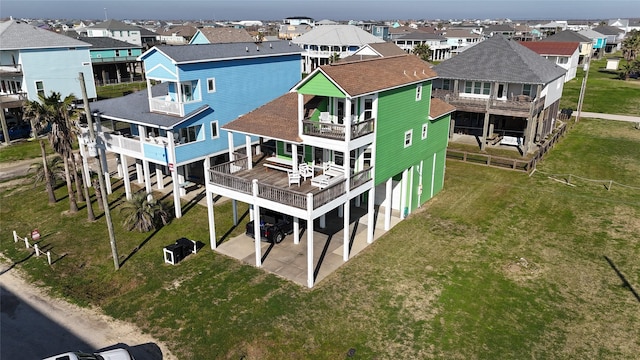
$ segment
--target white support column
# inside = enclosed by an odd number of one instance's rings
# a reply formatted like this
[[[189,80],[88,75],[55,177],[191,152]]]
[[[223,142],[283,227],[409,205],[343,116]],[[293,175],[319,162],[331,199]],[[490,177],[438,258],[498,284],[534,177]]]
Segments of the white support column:
[[[124,183],[126,199],[130,200],[132,197],[131,188],[130,175],[129,177],[128,164],[127,158],[125,155],[121,155],[122,166],[124,171],[123,181]]]
[[[255,255],[256,267],[262,267],[261,237],[260,220],[260,206],[254,204],[254,237]],[[258,183],[255,178],[253,181],[253,193],[254,199],[257,198],[258,192]]]
[[[245,149],[248,159],[247,163],[248,169],[252,169],[253,165],[252,164],[252,160],[251,141],[251,136],[247,135],[245,137]]]
[[[173,188],[174,206],[175,214],[176,218],[180,218],[182,216],[181,207],[180,192],[179,181],[179,177],[178,170],[175,164],[171,171],[172,182]]]
[[[115,154],[116,161],[117,167],[117,174],[119,178],[122,178],[124,176],[123,173],[122,161],[121,159],[123,155],[121,154]]]
[[[227,132],[228,144],[229,161],[231,161],[235,160],[233,153],[234,151],[234,144],[233,133],[231,132]]]
[[[144,179],[142,166],[142,162],[140,159],[136,159],[136,171],[137,183],[140,184],[144,183]]]
[[[338,208],[337,213],[339,214],[337,214],[339,218],[343,218],[344,216],[344,209],[345,205],[343,204],[344,205],[339,205]]]
[[[249,206],[249,214],[250,218],[249,219],[250,221],[254,221],[253,206],[251,203]]]
[[[84,169],[85,179],[85,183],[87,187],[92,187],[91,174],[89,166],[88,159],[87,161],[89,155],[87,150],[86,149],[84,144],[81,144],[80,147],[81,157],[82,161],[82,165]]]
[[[323,214],[319,217],[319,227],[322,229],[326,228],[326,216],[327,215]]]
[[[237,200],[233,199],[232,200],[232,208],[233,222],[234,226],[237,226],[238,224],[238,211]]]
[[[162,165],[155,164],[156,173],[156,177],[157,189],[160,190],[164,189],[164,175],[162,169]]]
[[[367,228],[367,243],[372,243],[374,234],[375,224],[375,188],[371,188],[368,193],[368,199]]]
[[[300,231],[299,220],[301,220],[297,217],[294,217],[293,220],[294,221],[293,226],[294,244],[297,245],[299,244],[300,238]]]
[[[212,250],[217,249],[217,244],[215,222],[214,210],[213,193],[207,190],[207,185],[210,181],[210,175],[209,171],[210,167],[210,158],[206,157],[203,162],[204,169],[205,191],[207,206],[209,226],[209,230],[210,244]]]
[[[308,212],[307,221],[307,279],[308,287],[312,288],[314,284],[314,266],[313,245],[314,223],[313,219],[311,216],[313,209],[313,196],[310,192],[307,196],[307,214]]]
[[[147,160],[143,160],[143,168],[144,174],[145,190],[148,195],[152,192],[151,177],[149,163]]]
[[[292,143],[292,169],[294,172],[297,171],[298,167],[298,153],[297,149],[298,147],[297,145]]]
[[[348,262],[350,250],[350,246],[349,248],[351,234],[350,227],[350,201],[347,199],[347,203],[341,206],[344,210],[343,225],[343,235],[344,233],[343,242],[343,261]]]
[[[404,219],[405,217],[405,208],[407,205],[407,193],[408,183],[407,185],[408,179],[408,171],[406,168],[402,173],[401,187],[400,196],[400,219]]]
[[[183,196],[186,195],[186,188],[182,187],[179,186],[185,182],[184,167],[184,166],[185,165],[181,166],[174,165],[176,169],[177,173],[178,182],[177,183],[179,190],[179,196]]]
[[[384,226],[384,230],[387,231],[390,229],[392,206],[393,182],[392,178],[389,178],[386,183],[385,205]]]

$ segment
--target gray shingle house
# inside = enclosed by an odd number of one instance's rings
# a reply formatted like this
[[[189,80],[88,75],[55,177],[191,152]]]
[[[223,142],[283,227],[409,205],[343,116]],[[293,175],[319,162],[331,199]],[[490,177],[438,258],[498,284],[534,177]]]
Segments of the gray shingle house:
[[[451,128],[455,133],[477,136],[482,150],[489,143],[515,145],[525,154],[534,150],[534,146],[552,132],[559,108],[566,70],[543,58],[515,41],[509,40],[501,35],[496,35],[433,67],[440,77],[433,82],[433,96],[442,99],[458,109],[453,115]]]

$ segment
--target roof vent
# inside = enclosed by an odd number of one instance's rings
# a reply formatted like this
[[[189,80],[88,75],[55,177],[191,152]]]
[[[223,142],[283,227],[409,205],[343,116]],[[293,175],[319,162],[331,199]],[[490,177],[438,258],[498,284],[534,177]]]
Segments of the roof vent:
[[[258,47],[257,45],[256,50],[259,51],[259,46]]]
[[[269,47],[272,48],[272,44],[270,42]]]

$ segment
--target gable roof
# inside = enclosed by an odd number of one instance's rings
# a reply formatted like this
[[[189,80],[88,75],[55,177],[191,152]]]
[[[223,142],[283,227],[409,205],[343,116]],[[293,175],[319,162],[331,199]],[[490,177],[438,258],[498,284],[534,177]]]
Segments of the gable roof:
[[[382,91],[435,78],[437,74],[431,69],[429,64],[416,56],[407,54],[400,56],[385,57],[353,62],[336,63],[319,67],[304,80],[313,78],[318,72],[322,73],[344,92],[351,97]],[[299,88],[306,81],[302,80],[295,88]]]
[[[178,63],[188,63],[208,61],[226,60],[237,58],[250,58],[275,56],[301,54],[301,50],[298,46],[293,46],[287,41],[272,41],[270,42],[256,43],[252,42],[232,43],[202,44],[178,45],[171,45],[157,46],[149,50],[139,57],[143,59],[156,50]]]
[[[591,39],[606,38],[606,35],[590,29],[587,29],[579,31],[579,34],[583,35],[586,37]]]
[[[525,41],[523,42],[519,42],[520,44],[537,53],[541,55],[555,55],[570,56],[575,53],[579,46],[579,42],[555,42]]]
[[[384,42],[384,40],[369,33],[356,26],[350,25],[323,25],[315,28],[292,40],[293,43],[300,45],[300,44],[323,45],[334,45],[338,46],[345,45],[357,45],[359,46],[370,43],[377,43]]]
[[[624,31],[617,27],[605,25],[602,25],[597,27],[593,28],[593,30],[604,35],[616,35],[616,36],[621,34],[625,32]]]
[[[5,50],[38,49],[64,48],[75,47],[90,47],[91,45],[85,42],[60,34],[33,26],[20,21],[12,20],[0,22],[0,49]]]
[[[431,98],[430,106],[430,110],[429,117],[432,119],[436,119],[453,112],[457,109],[454,106],[449,104],[442,100],[437,98]]]
[[[451,79],[481,81],[493,81],[530,84],[547,84],[565,74],[566,70],[556,65],[529,49],[512,40],[507,40],[503,35],[495,35],[457,55],[433,67],[439,77]]]
[[[379,43],[367,44],[363,46],[359,49],[353,54],[337,61],[357,61],[374,58],[383,57],[406,55],[406,52],[399,47],[395,43],[389,42],[385,42],[383,43]]]
[[[181,25],[177,26],[172,26],[156,32],[157,35],[171,36],[175,34],[177,36],[181,36],[185,38],[190,38],[194,36],[198,30],[195,26],[187,25]]]
[[[254,41],[253,37],[243,28],[242,29],[238,29],[230,27],[220,28],[214,28],[210,27],[208,28],[204,28],[197,30],[211,43],[225,43],[246,42],[250,42]]]
[[[415,31],[410,33],[396,37],[395,36],[394,40],[437,40],[441,41],[446,40],[446,38],[438,34],[421,31]]]
[[[442,34],[446,38],[478,38],[482,36],[482,35],[474,32],[470,29],[448,29],[447,31]]]
[[[543,42],[557,42],[555,41],[564,42],[575,42],[575,41],[583,43],[587,42],[589,43],[593,41],[589,38],[572,30],[563,30],[565,31],[558,32],[552,35],[541,40]]]

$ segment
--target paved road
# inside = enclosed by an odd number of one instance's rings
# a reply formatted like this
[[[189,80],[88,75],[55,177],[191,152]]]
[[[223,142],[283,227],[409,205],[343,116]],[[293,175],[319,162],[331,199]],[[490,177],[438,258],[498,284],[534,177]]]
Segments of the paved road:
[[[137,360],[172,360],[176,359],[165,346],[139,330],[135,325],[111,319],[94,309],[81,308],[72,304],[50,297],[43,291],[23,279],[18,269],[10,265],[3,257],[0,261],[0,359],[31,359],[35,360],[69,351],[90,351],[121,347],[127,348]]]

